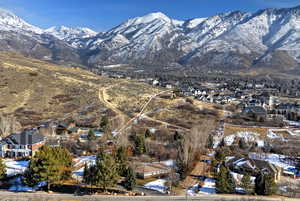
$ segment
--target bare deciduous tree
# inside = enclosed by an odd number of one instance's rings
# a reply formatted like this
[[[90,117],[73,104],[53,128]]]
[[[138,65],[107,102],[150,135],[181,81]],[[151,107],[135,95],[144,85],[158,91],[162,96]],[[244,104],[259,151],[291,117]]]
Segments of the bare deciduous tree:
[[[191,164],[196,158],[198,154],[203,154],[206,149],[207,145],[207,143],[210,133],[214,131],[216,127],[216,121],[212,119],[204,119],[200,124],[193,127],[190,132],[186,133],[183,138],[180,148],[179,153],[179,158],[180,162],[185,168],[187,170],[189,169]]]
[[[10,115],[6,115],[0,114],[0,135],[2,136],[6,136],[10,134],[18,131],[21,127],[20,123],[17,121],[15,117]]]

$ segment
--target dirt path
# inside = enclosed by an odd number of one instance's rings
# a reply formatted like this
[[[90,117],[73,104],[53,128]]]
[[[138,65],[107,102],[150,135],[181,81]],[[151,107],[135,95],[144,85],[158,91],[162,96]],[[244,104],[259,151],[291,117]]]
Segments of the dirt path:
[[[142,105],[141,110],[139,113],[132,118],[128,120],[128,116],[125,114],[120,110],[115,105],[110,102],[109,101],[110,98],[106,91],[112,88],[125,82],[127,81],[124,81],[108,87],[102,88],[99,89],[99,93],[98,95],[100,102],[101,102],[108,108],[114,111],[117,115],[114,119],[119,118],[119,128],[117,128],[115,133],[114,134],[115,136],[122,133],[124,131],[136,120],[137,120],[144,115],[146,119],[156,122],[160,124],[179,129],[187,131],[189,131],[189,129],[172,124],[146,116],[145,114],[146,112],[145,111],[149,104],[158,96],[162,94],[171,92],[171,90],[163,91],[156,94],[152,95],[146,103]]]
[[[109,99],[109,95],[107,94],[107,90],[120,84],[124,82],[121,82],[114,85],[108,86],[110,87],[101,88],[100,87],[98,96],[100,101],[101,102],[108,108],[115,112],[118,115],[113,119],[118,118],[119,118],[120,123],[120,127],[125,124],[126,120],[128,117],[113,104],[108,101]],[[118,130],[120,129],[119,127]],[[113,120],[112,118],[111,120]]]
[[[169,126],[174,127],[179,129],[188,130],[189,132],[189,129],[185,128],[166,122],[152,118],[149,117],[144,114],[146,113],[145,111],[147,107],[152,101],[154,99],[158,96],[162,94],[171,92],[173,90],[169,90],[167,91],[163,91],[151,96],[149,100],[141,107],[141,111],[134,117],[127,122],[115,135],[117,135],[123,131],[126,130],[129,125],[136,120],[137,120],[144,115],[145,115],[145,118],[158,123]]]

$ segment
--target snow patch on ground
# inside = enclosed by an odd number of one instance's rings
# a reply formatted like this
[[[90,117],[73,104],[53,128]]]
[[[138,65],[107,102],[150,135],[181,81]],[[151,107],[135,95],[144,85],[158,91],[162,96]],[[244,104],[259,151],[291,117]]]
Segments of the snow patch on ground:
[[[294,162],[290,160],[285,156],[283,155],[273,154],[269,154],[263,153],[265,154],[253,153],[249,153],[249,158],[254,159],[266,161],[279,167],[285,169],[283,170],[288,170],[290,168],[295,168]]]
[[[9,159],[5,160],[4,159],[4,163],[6,167],[6,172],[7,176],[14,176],[18,174],[23,174],[26,170],[28,168],[29,164],[30,161],[23,161],[25,160],[17,161]]]
[[[187,190],[187,194],[191,196],[195,196],[201,194],[216,194],[215,181],[216,180],[211,178],[207,178],[204,180],[204,184],[201,187],[197,184],[193,186]]]
[[[166,167],[171,168],[176,168],[176,165],[174,160],[168,160],[166,161],[165,161],[160,162],[166,166]]]
[[[253,142],[257,142],[257,143],[259,147],[263,147],[264,145],[264,141],[259,139],[260,134],[254,132],[240,131],[242,132],[238,132],[235,134],[227,136],[224,138],[224,142],[226,146],[231,146],[234,142],[236,138],[240,138],[244,140],[246,143]]]
[[[22,192],[30,192],[38,190],[44,186],[48,185],[47,184],[46,182],[39,182],[38,185],[34,186],[35,187],[30,187],[23,184],[22,179],[22,177],[17,177],[9,181],[9,184],[11,184],[11,188],[10,186],[9,191]]]
[[[150,182],[144,185],[144,188],[160,192],[164,193],[166,192],[168,188],[165,186],[166,180],[164,179],[159,179],[157,180],[156,180],[152,182]]]
[[[84,156],[76,158],[72,161],[74,161],[74,167],[77,168],[74,172],[73,170],[73,176],[74,178],[78,177],[82,177],[84,172],[84,167],[86,163],[89,166],[94,165],[96,163],[96,159],[97,157],[93,155],[94,156]]]

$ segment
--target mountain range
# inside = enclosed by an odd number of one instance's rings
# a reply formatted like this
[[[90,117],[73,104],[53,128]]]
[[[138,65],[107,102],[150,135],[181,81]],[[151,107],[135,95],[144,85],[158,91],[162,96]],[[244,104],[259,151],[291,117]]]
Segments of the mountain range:
[[[32,25],[8,11],[0,8],[0,50],[16,51],[28,56],[61,64],[78,65],[89,67],[98,67],[115,64],[130,64],[138,66],[168,66],[197,67],[241,69],[257,67],[270,67],[285,70],[295,69],[299,67],[300,57],[300,5],[299,7],[276,9],[265,9],[252,13],[237,11],[219,14],[211,17],[180,20],[173,19],[160,12],[130,19],[106,32],[96,32],[90,29],[81,27],[71,28],[63,26],[50,28],[45,30]]]

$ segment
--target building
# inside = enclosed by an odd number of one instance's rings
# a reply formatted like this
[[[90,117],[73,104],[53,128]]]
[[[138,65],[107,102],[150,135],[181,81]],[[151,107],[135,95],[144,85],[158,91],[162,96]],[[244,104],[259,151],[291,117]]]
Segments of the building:
[[[19,134],[12,134],[7,137],[3,138],[0,142],[0,156],[3,157],[13,158],[20,157],[26,157],[33,156],[36,151],[45,144],[45,137],[41,134],[33,130],[26,130]]]
[[[249,106],[251,107],[247,107],[243,110],[243,114],[247,115],[249,117],[253,118],[257,118],[266,119],[267,117],[267,112],[263,107],[259,106]]]
[[[155,162],[151,163],[142,163],[138,164],[135,170],[138,177],[144,179],[153,177],[157,177],[166,175],[170,173],[171,172],[171,168],[169,168],[165,165],[161,163]]]
[[[234,157],[231,158],[226,161],[226,164],[230,169],[233,172],[241,174],[249,173],[251,175],[256,177],[260,172],[265,172],[271,174],[277,183],[280,179],[282,175],[282,168],[279,167],[266,161],[248,158]]]

